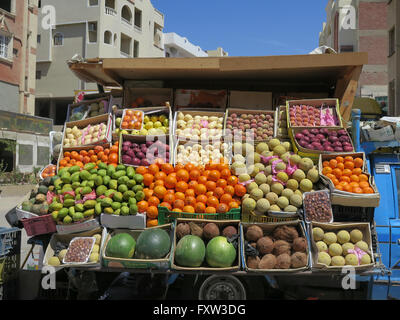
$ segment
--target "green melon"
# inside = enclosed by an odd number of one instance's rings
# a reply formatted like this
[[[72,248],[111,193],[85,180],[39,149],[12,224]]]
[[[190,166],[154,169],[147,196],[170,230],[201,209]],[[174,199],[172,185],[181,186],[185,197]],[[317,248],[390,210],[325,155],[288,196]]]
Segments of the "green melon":
[[[204,260],[205,256],[206,249],[205,245],[203,241],[200,237],[192,235],[186,235],[179,241],[176,247],[175,255],[175,259],[178,265],[185,267],[200,267]]]
[[[132,236],[127,233],[119,233],[112,237],[109,241],[106,248],[106,256],[111,257],[118,258],[122,258],[129,259],[133,257],[135,250],[136,242]]]
[[[136,249],[136,253],[135,257],[139,259],[160,259],[165,257],[169,253],[171,246],[171,242],[169,234],[165,230],[157,228],[158,229],[148,229],[142,232],[139,236],[137,240]]]
[[[209,241],[206,248],[206,261],[210,267],[222,268],[226,268],[231,267],[236,257],[236,250],[232,244],[228,242],[226,237],[218,236]]]

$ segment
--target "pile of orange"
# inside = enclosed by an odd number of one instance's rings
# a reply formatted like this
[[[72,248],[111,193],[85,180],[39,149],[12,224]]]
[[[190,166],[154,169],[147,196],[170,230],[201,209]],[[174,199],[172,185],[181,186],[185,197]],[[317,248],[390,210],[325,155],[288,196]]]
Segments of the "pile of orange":
[[[363,171],[363,167],[364,163],[363,159],[358,157],[354,158],[350,156],[343,157],[339,156],[329,161],[324,161],[323,164],[322,174],[331,180],[334,185],[336,189],[352,193],[361,194],[370,194],[375,193],[369,182],[369,177]]]
[[[90,163],[95,163],[96,165],[102,162],[108,164],[112,164],[117,166],[119,158],[118,154],[119,148],[119,143],[115,142],[110,148],[105,148],[101,146],[96,146],[92,149],[88,150],[72,151],[68,151],[64,152],[63,157],[59,162],[59,169],[66,167],[71,167],[76,165],[82,168],[85,164]]]
[[[56,175],[56,165],[49,165],[45,167],[41,175],[43,179],[47,178],[48,177],[52,177]]]
[[[121,129],[128,130],[141,130],[143,125],[143,112],[138,110],[133,110],[129,109],[127,110],[126,110],[123,118],[121,124]]]
[[[146,212],[148,220],[146,225],[149,227],[157,225],[158,210],[158,206],[165,207],[174,212],[195,213],[203,214],[206,219],[206,214],[225,213],[234,208],[239,208],[241,203],[241,197],[246,194],[246,188],[242,185],[238,183],[238,178],[232,174],[228,164],[221,159],[220,163],[210,163],[204,166],[196,166],[190,163],[184,165],[178,163],[175,167],[160,160],[146,168],[142,166],[136,169],[137,173],[143,175],[145,199],[137,204],[139,212]]]

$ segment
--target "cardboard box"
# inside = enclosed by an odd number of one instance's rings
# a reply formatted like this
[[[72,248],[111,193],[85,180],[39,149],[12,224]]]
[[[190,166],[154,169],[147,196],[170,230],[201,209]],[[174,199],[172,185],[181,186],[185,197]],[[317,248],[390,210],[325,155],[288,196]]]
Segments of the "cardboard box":
[[[237,108],[246,109],[244,108],[263,110],[272,110],[273,103],[272,102],[272,92],[243,91],[237,91],[233,90],[229,92],[229,108]]]
[[[69,224],[58,224],[56,225],[57,233],[60,234],[70,234],[83,232],[88,231],[99,228],[100,226],[99,221],[96,219],[92,219],[82,222],[75,223]]]
[[[367,265],[354,266],[356,271],[364,271],[373,268],[375,264],[375,259],[372,244],[371,231],[369,223],[328,223],[330,224],[313,222],[309,226],[310,241],[311,245],[312,265],[312,269],[319,269],[325,271],[341,271],[344,267],[329,266],[322,264],[318,262],[318,250],[315,242],[312,236],[312,231],[314,227],[319,227],[326,232],[332,232],[336,233],[341,230],[345,230],[349,232],[354,229],[359,229],[363,234],[363,240],[368,244],[370,257],[371,257],[371,263]]]
[[[87,110],[84,114],[84,118],[82,120],[88,119],[90,111],[91,111],[91,104],[96,103],[104,102],[105,104],[106,109],[101,111],[103,111],[106,115],[107,114],[111,112],[112,105],[114,104],[113,99],[113,97],[109,94],[105,94],[103,97],[85,100],[81,101],[82,102],[75,103],[68,105],[67,115],[66,118],[66,122],[70,122],[70,119],[73,114],[74,110],[75,109],[80,107],[81,106],[85,106]]]
[[[248,267],[246,262],[247,258],[245,254],[245,235],[247,228],[252,225],[256,225],[263,229],[265,236],[271,234],[276,227],[284,225],[291,226],[296,228],[300,236],[305,238],[308,240],[304,222],[299,220],[294,221],[274,223],[258,223],[254,224],[246,223],[240,223],[241,241],[242,263],[245,270],[249,272],[262,273],[268,272],[269,273],[283,274],[301,272],[309,269],[311,265],[311,256],[310,252],[309,241],[308,242],[308,247],[306,252],[307,258],[307,264],[305,267],[293,269],[253,269]]]
[[[128,229],[132,230],[141,229],[146,229],[146,214],[141,214],[125,216],[111,215],[102,213],[100,216],[101,226],[112,229]]]
[[[123,98],[123,106],[130,109],[137,98],[143,98],[146,104],[146,107],[150,107],[165,106],[166,102],[173,103],[173,89],[167,88],[150,88],[136,87],[132,87],[133,84],[128,81],[125,82]],[[142,107],[136,104],[135,108]]]
[[[166,230],[169,234],[171,241],[171,249],[167,256],[163,258],[159,259],[127,259],[119,258],[107,257],[105,253],[107,246],[108,242],[114,234],[123,233],[129,233],[136,241],[139,236],[139,234],[145,230],[115,229],[106,234],[106,240],[102,250],[102,264],[104,267],[111,268],[151,269],[169,269],[174,252],[174,244],[173,239],[174,231],[173,224],[166,224],[166,225],[154,227],[152,229],[156,228],[160,228]]]
[[[62,264],[54,269],[58,270],[57,271],[63,268],[77,267],[81,268],[82,267],[100,267],[101,263],[101,252],[102,252],[105,240],[102,228],[99,227],[90,231],[78,233],[60,235],[62,234],[53,234],[50,240],[49,244],[46,249],[43,261],[43,266],[48,266],[48,260],[54,256],[55,251],[58,240],[59,241],[67,245],[68,245],[73,238],[78,237],[91,237],[97,234],[101,234],[102,238],[100,243],[99,258],[99,262],[90,262],[83,264]]]
[[[62,150],[65,151],[83,150],[88,146],[93,148],[97,145],[110,144],[112,140],[112,118],[111,114],[106,114],[91,118],[83,120],[72,122],[66,122],[64,126],[64,131],[63,129],[64,134],[62,142]],[[106,125],[106,133],[104,139],[97,142],[86,145],[77,146],[69,147],[64,147],[64,141],[66,138],[66,128],[72,128],[75,126],[80,130],[85,128],[89,125],[96,125],[102,123]]]
[[[174,105],[177,110],[183,108],[201,108],[199,109],[207,108],[225,110],[227,105],[227,90],[198,90],[180,89],[176,89],[174,97]]]
[[[240,237],[240,233],[239,235],[239,241],[237,251],[237,255],[233,266],[225,268],[218,268],[208,267],[204,259],[203,266],[196,268],[183,267],[179,266],[175,263],[174,256],[173,256],[171,268],[175,270],[198,271],[204,271],[227,272],[236,271],[240,269],[241,258]],[[241,220],[217,220],[195,219],[186,219],[178,218],[176,221],[176,227],[180,223],[186,223],[193,222],[197,224],[215,223],[221,228],[225,227],[230,225],[235,226],[239,233],[239,226]],[[176,232],[174,229],[174,239],[173,237],[174,244],[174,248],[176,248],[177,242]]]

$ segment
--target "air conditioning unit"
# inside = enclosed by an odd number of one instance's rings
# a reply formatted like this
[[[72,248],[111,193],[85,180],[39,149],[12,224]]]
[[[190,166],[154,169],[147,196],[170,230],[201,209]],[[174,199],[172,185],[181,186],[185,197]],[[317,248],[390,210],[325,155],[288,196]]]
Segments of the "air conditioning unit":
[[[88,26],[89,31],[97,31],[97,24],[95,23],[89,23]]]

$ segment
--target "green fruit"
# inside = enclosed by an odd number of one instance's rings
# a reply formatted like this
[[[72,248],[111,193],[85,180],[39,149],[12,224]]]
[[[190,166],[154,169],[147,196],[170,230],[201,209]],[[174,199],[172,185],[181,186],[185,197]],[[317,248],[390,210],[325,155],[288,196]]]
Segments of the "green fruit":
[[[59,211],[58,217],[62,219],[62,218],[66,217],[69,213],[69,209],[67,208],[63,208],[60,210]]]
[[[103,185],[103,178],[101,176],[97,175],[94,181],[94,182],[96,186],[100,186]]]
[[[103,177],[103,184],[105,185],[109,185],[110,180],[111,182],[111,177],[107,175]]]
[[[77,214],[76,212],[72,218],[74,222],[75,221],[76,222],[84,219],[84,214],[80,212],[77,212]]]
[[[143,176],[139,174],[135,174],[133,177],[134,181],[135,180],[137,184],[139,184],[143,182]]]
[[[88,187],[93,188],[95,186],[94,181],[88,181],[87,184]]]
[[[129,201],[130,198],[134,198],[135,197],[135,193],[133,191],[127,190],[129,191],[125,191],[123,194],[123,200],[128,201]]]
[[[72,195],[68,193],[69,194],[65,194],[64,197],[64,201],[67,200],[71,199],[75,199],[76,198]]]
[[[331,259],[330,255],[326,252],[319,252],[318,255],[318,263],[324,264],[328,266],[331,264]]]
[[[128,184],[126,183],[130,180],[129,179],[127,176],[123,176],[119,178],[118,179],[117,181],[119,185],[124,184]]]
[[[81,180],[86,181],[84,180],[89,180],[91,175],[87,170],[82,170],[79,175]]]
[[[93,169],[89,171],[91,175],[96,174],[97,174],[98,169],[94,168],[96,169]]]
[[[134,205],[136,205],[137,201],[136,198],[129,198],[128,202],[129,206]]]
[[[107,187],[103,186],[105,185],[101,185],[97,187],[96,190],[96,194],[98,197],[102,195],[104,195],[107,190]]]
[[[77,166],[73,166],[68,169],[68,171],[72,176],[72,174],[80,171],[80,167],[76,165]]]
[[[159,228],[155,229],[153,228],[144,230],[139,236],[137,240],[136,249],[136,257],[139,259],[160,259],[166,257],[170,251],[171,247],[171,240],[169,234],[164,230]]]
[[[72,218],[75,213],[75,208],[73,207],[69,207],[69,213],[68,213]]]
[[[58,257],[54,256],[52,258],[51,256],[48,260],[48,265],[53,266],[60,266],[61,263]]]
[[[96,215],[100,215],[102,212],[102,210],[101,203],[96,203],[95,207],[94,210],[95,208],[95,213]]]
[[[97,174],[102,177],[105,177],[107,175],[107,171],[105,169],[102,169],[98,170]]]
[[[96,201],[94,200],[87,200],[84,204],[84,208],[87,209],[91,209],[95,207],[96,203]]]
[[[115,192],[116,193],[117,191],[113,189],[110,189],[106,191],[104,195],[107,197],[108,197],[112,198]]]
[[[114,211],[111,207],[107,207],[105,208],[104,209],[104,213],[107,214],[111,214],[111,216],[114,212]]]
[[[96,177],[99,175],[96,174],[91,174],[89,180],[90,181],[95,181]]]
[[[145,195],[143,191],[138,191],[135,196],[135,198],[137,201],[138,202],[142,201],[143,199],[144,201]]]
[[[120,210],[121,215],[126,216],[130,214],[130,209],[126,206],[122,206]]]
[[[84,187],[81,191],[80,193],[83,195],[84,195],[88,194],[92,192],[92,189],[89,187]]]
[[[85,180],[81,182],[80,186],[82,187],[86,187],[88,184],[88,180]]]
[[[114,166],[110,164],[109,166],[108,164],[107,171],[107,175],[111,177],[116,170]]]
[[[114,210],[117,210],[121,208],[121,203],[119,202],[114,202],[111,204],[111,208]]]
[[[123,184],[122,184],[118,186],[118,191],[122,193],[123,193],[129,190],[127,186]]]
[[[140,185],[135,185],[132,189],[135,193],[140,192],[138,191],[143,191],[143,187]]]
[[[312,232],[314,241],[322,241],[324,238],[324,234],[325,236],[323,229],[322,229],[318,227],[314,228],[313,228]]]
[[[84,170],[90,171],[90,170],[94,169],[96,165],[93,163],[88,163],[84,166]]]
[[[126,172],[127,177],[131,179],[134,178],[135,173],[135,169],[132,167],[127,167]]]
[[[82,199],[82,197],[80,193],[78,193],[77,195],[76,193],[75,200],[76,201],[78,201]]]
[[[110,207],[113,202],[111,198],[105,197],[107,198],[103,198],[100,203],[101,203],[102,207]]]
[[[83,215],[85,218],[88,217],[92,216],[96,213],[95,212],[94,208],[90,209],[89,209],[85,211],[84,211]]]
[[[85,209],[83,204],[75,204],[75,208],[74,206],[76,212],[83,212],[84,210]]]
[[[221,236],[217,236],[210,240],[207,245],[206,250],[206,261],[210,267],[221,268],[226,268],[231,267],[236,258],[237,254],[235,247],[230,243],[228,242],[226,237]]]
[[[57,178],[54,182],[54,185],[56,188],[62,185],[63,182],[60,177],[58,180]]]
[[[75,190],[80,187],[80,182],[73,182],[72,184],[72,188]]]
[[[119,179],[121,177],[126,175],[126,172],[123,170],[119,170],[121,171],[117,171],[112,174],[112,178],[115,179]]]
[[[123,196],[121,192],[118,192],[114,193],[113,197],[113,201],[122,202],[123,200]]]
[[[57,211],[53,211],[51,214],[54,221],[57,221],[59,217],[59,212]]]
[[[128,188],[132,189],[136,184],[136,181],[132,179],[132,180],[127,181],[126,186],[127,184]]]
[[[71,177],[71,182],[73,183],[80,182],[80,172],[76,172],[72,174]]]
[[[337,233],[337,238],[339,243],[342,244],[348,243],[350,240],[350,236],[349,232],[345,230],[342,230]]]
[[[363,239],[363,234],[360,230],[356,229],[355,229],[350,232],[351,242],[355,244]]]
[[[332,232],[327,232],[329,233],[325,233],[324,236],[323,241],[328,245],[330,245],[337,242],[337,238],[336,234]]]
[[[107,164],[103,162],[100,162],[98,165],[99,170],[107,170]]]
[[[204,242],[200,237],[192,235],[187,235],[180,239],[176,247],[175,252],[175,259],[177,264],[184,267],[200,267],[204,260],[206,252],[206,248]]]
[[[125,165],[121,164],[119,164],[118,166],[117,164],[116,171],[119,171],[126,170],[126,169]]]
[[[130,259],[134,256],[135,250],[136,242],[132,236],[126,233],[120,233],[115,235],[109,240],[104,254],[108,257],[121,258],[126,259]]]
[[[118,217],[121,213],[121,209],[116,209],[115,211],[114,209],[113,215],[118,215]]]
[[[72,223],[72,217],[71,217],[68,215],[63,218],[63,223],[68,224]]]
[[[113,179],[112,181],[111,179],[108,185],[110,189],[112,189],[117,190],[118,186],[118,184],[117,180]]]
[[[75,200],[73,199],[68,199],[64,201],[63,206],[63,207],[68,208],[75,205]]]
[[[136,204],[131,205],[129,206],[130,214],[131,215],[136,215],[138,211],[138,208]]]
[[[52,211],[60,211],[63,207],[64,206],[60,203],[54,202],[52,202],[49,207],[49,210]],[[25,211],[29,211],[31,210],[27,210]],[[24,208],[21,209],[25,210]]]

